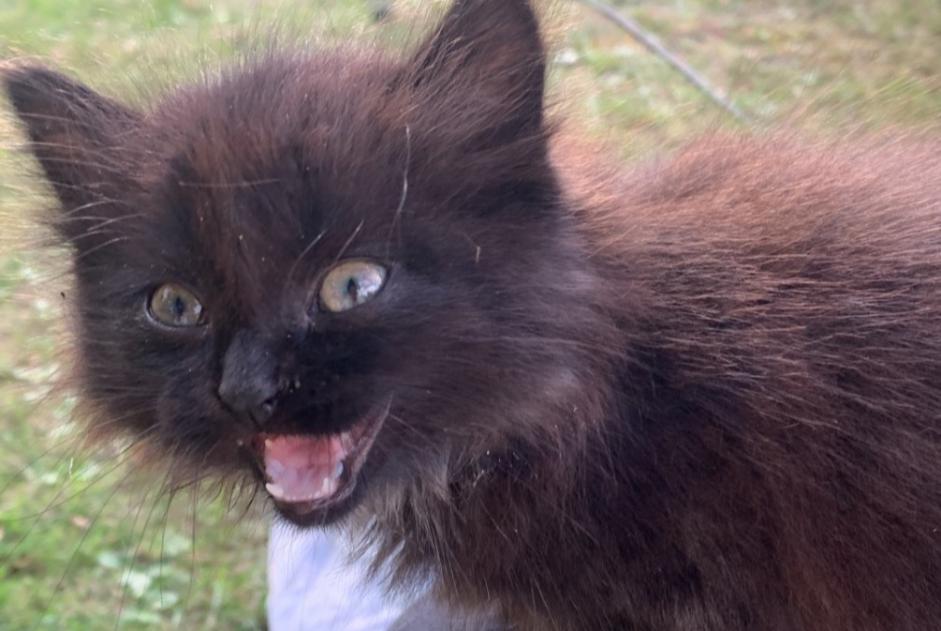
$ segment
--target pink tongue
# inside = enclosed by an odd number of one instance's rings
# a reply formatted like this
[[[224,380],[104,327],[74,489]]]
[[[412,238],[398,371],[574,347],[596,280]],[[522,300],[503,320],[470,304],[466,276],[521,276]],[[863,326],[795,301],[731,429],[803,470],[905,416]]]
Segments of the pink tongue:
[[[265,439],[264,456],[265,472],[269,482],[266,487],[270,494],[277,500],[289,502],[308,502],[330,497],[337,491],[343,471],[343,460],[347,454],[340,437],[320,437],[281,436]]]

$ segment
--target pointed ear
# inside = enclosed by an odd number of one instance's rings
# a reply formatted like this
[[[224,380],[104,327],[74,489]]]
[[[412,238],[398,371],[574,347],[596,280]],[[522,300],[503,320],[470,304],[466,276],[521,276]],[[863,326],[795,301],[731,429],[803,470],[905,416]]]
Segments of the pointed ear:
[[[465,108],[480,108],[479,117],[501,121],[505,130],[514,130],[520,135],[537,133],[542,126],[546,67],[545,52],[536,15],[527,0],[456,0],[428,41],[419,47],[410,65],[409,77],[414,87],[465,102]]]
[[[115,148],[121,135],[138,123],[140,116],[127,108],[54,71],[35,66],[13,68],[0,72],[0,78],[15,112],[21,122],[29,140],[28,147],[35,156],[60,200],[66,213],[110,199],[109,189],[118,182],[124,165],[115,153]],[[71,216],[59,226],[71,238],[70,231],[83,228],[81,217]]]

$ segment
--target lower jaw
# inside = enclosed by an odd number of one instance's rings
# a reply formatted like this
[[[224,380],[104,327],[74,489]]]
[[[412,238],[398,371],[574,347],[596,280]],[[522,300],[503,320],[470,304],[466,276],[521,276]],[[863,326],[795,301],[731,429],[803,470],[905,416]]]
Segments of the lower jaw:
[[[350,513],[355,507],[361,494],[359,480],[351,480],[341,492],[342,495],[325,502],[321,501],[290,503],[271,499],[281,517],[294,525],[302,528],[327,526],[338,522]]]

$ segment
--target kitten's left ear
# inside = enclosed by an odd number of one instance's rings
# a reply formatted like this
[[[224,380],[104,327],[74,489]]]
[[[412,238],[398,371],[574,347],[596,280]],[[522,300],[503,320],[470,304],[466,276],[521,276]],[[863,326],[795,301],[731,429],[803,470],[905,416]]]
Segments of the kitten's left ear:
[[[120,136],[139,122],[139,114],[63,75],[45,68],[33,66],[0,70],[0,80],[30,140],[29,147],[39,162],[66,211],[70,212],[106,199],[110,188],[117,184],[125,167],[115,150]],[[82,216],[70,215],[68,222],[62,222],[60,228],[71,238],[70,231],[80,229]],[[100,215],[101,208],[97,208],[94,214]]]
[[[542,126],[546,60],[537,18],[528,0],[456,0],[429,40],[419,48],[409,66],[408,78],[414,87],[454,99],[447,104],[455,107],[460,100],[465,104],[465,114],[476,107],[478,116],[502,122],[506,130],[514,130],[517,134],[536,133]]]

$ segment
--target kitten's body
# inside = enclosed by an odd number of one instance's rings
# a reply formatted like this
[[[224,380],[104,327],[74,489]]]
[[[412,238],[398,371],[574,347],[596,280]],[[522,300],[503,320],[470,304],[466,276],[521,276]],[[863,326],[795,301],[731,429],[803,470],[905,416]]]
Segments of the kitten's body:
[[[938,143],[807,144],[787,136],[706,138],[670,159],[610,177],[597,175],[602,158],[556,140],[550,153],[542,111],[542,51],[527,3],[463,0],[413,60],[403,63],[346,55],[305,57],[273,55],[210,85],[188,88],[145,116],[135,115],[45,71],[13,71],[7,87],[65,207],[76,209],[57,229],[76,247],[86,401],[109,418],[157,400],[158,411],[125,418],[128,429],[156,433],[156,447],[234,476],[245,461],[237,444],[259,430],[209,395],[227,375],[259,380],[255,366],[317,385],[284,392],[266,432],[333,434],[388,392],[392,409],[351,501],[317,514],[317,519],[341,519],[394,564],[402,581],[434,576],[438,596],[472,610],[495,610],[517,630],[927,630],[941,618],[941,159]],[[322,269],[351,254],[390,261],[390,281],[376,301],[342,318],[310,313],[306,303]],[[198,334],[151,330],[135,301],[168,275],[198,289],[214,321]],[[97,343],[117,323],[126,330],[114,344]]]
[[[627,349],[606,430],[581,453],[591,460],[569,503],[537,486],[544,504],[538,516],[530,508],[500,524],[500,533],[530,524],[495,554],[470,554],[461,561],[491,589],[503,574],[502,557],[515,552],[550,560],[510,589],[520,610],[540,610],[540,599],[557,599],[559,629],[929,629],[936,623],[941,591],[941,533],[938,510],[941,490],[932,462],[938,459],[941,295],[941,194],[935,189],[941,167],[936,147],[902,141],[846,147],[806,143],[779,136],[761,139],[714,136],[686,148],[672,160],[626,174],[605,199],[594,198],[580,217],[598,272],[617,303],[614,319],[629,318],[616,349]],[[503,501],[495,501],[476,526],[483,532]],[[555,628],[538,618],[525,628]]]

